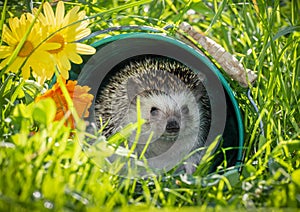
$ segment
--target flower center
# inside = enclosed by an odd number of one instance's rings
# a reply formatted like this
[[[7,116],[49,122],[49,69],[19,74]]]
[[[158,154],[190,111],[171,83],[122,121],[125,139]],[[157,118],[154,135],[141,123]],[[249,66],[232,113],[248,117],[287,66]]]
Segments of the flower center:
[[[18,54],[19,57],[25,57],[29,56],[31,52],[32,52],[34,48],[33,44],[29,41],[25,41],[21,49]]]
[[[58,43],[62,46],[61,47],[56,49],[50,50],[48,50],[49,53],[54,54],[58,53],[63,50],[65,44],[65,40],[64,40],[63,36],[59,35],[61,34],[56,34],[47,41],[49,43]]]

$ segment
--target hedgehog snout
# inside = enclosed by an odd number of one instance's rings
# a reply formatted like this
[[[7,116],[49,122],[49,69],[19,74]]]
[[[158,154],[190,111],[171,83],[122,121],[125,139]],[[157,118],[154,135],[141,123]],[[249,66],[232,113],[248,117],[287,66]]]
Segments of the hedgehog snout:
[[[178,119],[176,117],[172,117],[167,120],[166,128],[166,132],[169,133],[178,133],[180,129],[180,125]]]

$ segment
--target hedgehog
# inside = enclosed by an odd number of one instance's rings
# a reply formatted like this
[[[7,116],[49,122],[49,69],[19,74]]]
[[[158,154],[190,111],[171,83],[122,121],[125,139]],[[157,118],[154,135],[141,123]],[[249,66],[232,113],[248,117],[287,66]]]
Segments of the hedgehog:
[[[139,98],[141,114],[140,114],[145,121],[141,128],[141,133],[135,151],[139,156],[143,151],[146,144],[148,145],[143,155],[148,159],[154,158],[169,151],[175,142],[181,142],[180,146],[186,149],[189,153],[204,146],[210,127],[211,112],[209,98],[203,83],[205,78],[177,60],[163,56],[155,55],[143,55],[127,59],[113,68],[105,78],[98,91],[95,103],[95,113],[98,127],[100,127],[100,116],[103,123],[108,123],[102,133],[108,137],[112,135],[130,123],[135,123],[137,119],[137,112],[136,108],[137,98]],[[179,169],[189,173],[193,173],[201,158],[201,151],[195,151],[185,162]],[[135,132],[128,139],[129,147],[134,143]],[[152,136],[149,144],[147,144],[150,134]]]

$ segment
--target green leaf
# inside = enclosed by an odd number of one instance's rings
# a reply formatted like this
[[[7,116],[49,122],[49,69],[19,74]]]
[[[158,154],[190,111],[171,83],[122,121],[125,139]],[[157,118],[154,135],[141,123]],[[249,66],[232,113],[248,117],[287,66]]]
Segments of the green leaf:
[[[54,120],[56,113],[56,106],[54,100],[50,98],[46,99],[44,99],[40,101],[34,106],[32,116],[33,114],[33,119],[41,124],[43,124],[47,126]]]
[[[230,170],[224,173],[224,175],[228,180],[229,181],[231,186],[234,186],[239,183],[239,177],[240,177],[238,169],[232,169],[234,170]]]
[[[300,169],[295,170],[291,175],[292,179],[293,182],[299,186],[300,186]]]
[[[12,117],[14,129],[15,132],[23,131],[21,132],[28,132],[28,128],[29,130],[31,128],[33,124],[32,113],[33,104],[28,105],[22,104],[18,104],[14,109],[12,115]]]
[[[300,140],[292,140],[287,142],[286,143],[286,144],[290,152],[299,151],[300,147]]]
[[[300,26],[289,26],[287,27],[286,27],[278,32],[276,34],[273,38],[273,41],[279,38],[280,37],[285,36],[291,33],[298,32],[300,32]]]
[[[269,171],[270,171],[274,176],[276,172],[280,169],[284,169],[284,167],[277,161],[275,160],[277,159],[271,158],[270,158],[268,162]]]
[[[19,98],[25,97],[25,103],[28,104],[29,104],[34,101],[35,97],[42,91],[43,87],[36,82],[32,80],[26,80],[22,89],[23,96],[19,96]]]
[[[32,105],[19,104],[17,105],[16,106],[13,111],[13,116],[15,117],[30,118],[32,114]]]
[[[206,4],[202,2],[197,2],[199,1],[195,2],[195,1],[191,4],[191,8],[197,12],[198,13],[202,15],[209,16],[207,17],[212,18],[214,17],[214,13],[211,8],[209,8]]]
[[[255,167],[249,164],[245,164],[245,165],[242,171],[242,177],[243,175],[246,179],[247,178],[253,175],[253,173],[257,172],[256,171]]]
[[[259,138],[259,145],[258,143],[259,149],[263,147],[263,146],[266,142],[266,138],[262,135],[260,135]]]
[[[91,157],[102,158],[110,157],[115,151],[113,147],[106,141],[104,136],[102,136],[96,139],[98,140],[90,147],[89,152]]]

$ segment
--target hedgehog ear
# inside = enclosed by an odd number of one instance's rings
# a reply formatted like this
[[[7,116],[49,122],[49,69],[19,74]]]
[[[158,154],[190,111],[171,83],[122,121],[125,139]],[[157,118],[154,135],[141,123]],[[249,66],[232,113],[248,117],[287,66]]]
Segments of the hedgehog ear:
[[[127,82],[127,93],[128,99],[130,103],[136,104],[136,99],[139,94],[144,90],[140,83],[139,83],[135,80],[133,78],[129,78]]]

